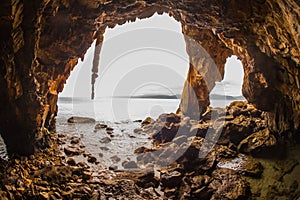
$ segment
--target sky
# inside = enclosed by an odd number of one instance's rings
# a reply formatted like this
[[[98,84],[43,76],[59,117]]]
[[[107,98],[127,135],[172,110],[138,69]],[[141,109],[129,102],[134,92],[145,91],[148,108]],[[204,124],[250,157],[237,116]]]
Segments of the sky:
[[[185,49],[185,43],[183,34],[181,32],[181,24],[174,19],[166,14],[160,15],[156,14],[147,19],[138,20],[119,26],[118,24],[114,29],[107,28],[104,35],[104,39],[100,55],[99,72],[99,76],[95,84],[95,88],[96,98],[116,96],[133,96],[154,94],[175,95],[181,93],[188,70],[188,56]],[[94,47],[95,43],[93,43],[86,53],[84,60],[79,62],[72,72],[60,96],[69,97],[91,97],[91,71],[93,59]],[[223,81],[217,84],[212,93],[225,93],[226,95],[237,96],[241,96],[241,85],[243,77],[243,72],[241,63],[234,56],[227,60],[225,67],[225,76]]]

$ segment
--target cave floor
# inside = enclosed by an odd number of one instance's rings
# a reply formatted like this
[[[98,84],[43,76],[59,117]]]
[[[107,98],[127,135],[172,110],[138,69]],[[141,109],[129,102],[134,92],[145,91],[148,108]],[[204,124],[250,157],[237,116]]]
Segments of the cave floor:
[[[243,103],[235,103],[227,110],[217,109],[211,109],[208,113],[216,112],[220,114],[218,118],[214,120],[208,119],[208,115],[197,121],[174,114],[163,114],[156,120],[147,119],[141,123],[141,128],[135,128],[129,139],[133,139],[143,132],[143,138],[148,140],[153,144],[136,148],[132,154],[137,154],[134,158],[124,160],[122,156],[112,155],[109,162],[103,163],[99,156],[85,150],[87,147],[82,138],[71,134],[51,133],[53,141],[53,146],[31,156],[15,158],[8,161],[2,160],[1,164],[0,183],[1,187],[0,194],[1,199],[271,199],[296,199],[300,197],[299,181],[300,177],[300,148],[298,144],[292,143],[270,143],[273,139],[270,133],[265,131],[265,125],[262,113]],[[204,137],[203,133],[212,121],[218,122],[221,118],[226,120],[220,138],[205,156],[199,158],[199,153],[204,143],[211,138]],[[101,142],[106,143],[113,140],[111,129],[104,124],[97,125],[99,129],[104,129],[109,136]],[[176,127],[188,134],[174,136],[174,132],[178,131]],[[183,153],[174,160],[168,160],[179,152]],[[102,134],[101,131],[95,129],[95,133]],[[252,121],[256,122],[254,126],[250,125]],[[241,134],[250,131],[248,135]],[[104,145],[102,150],[107,150]],[[149,137],[144,137],[147,133]]]

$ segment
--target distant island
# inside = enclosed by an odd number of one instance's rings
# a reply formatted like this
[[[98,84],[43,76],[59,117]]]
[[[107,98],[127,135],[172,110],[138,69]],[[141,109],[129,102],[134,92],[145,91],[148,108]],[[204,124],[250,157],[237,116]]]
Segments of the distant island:
[[[121,97],[122,98],[140,98],[155,99],[180,99],[181,97],[182,96],[178,94],[176,95],[171,95],[155,94],[149,94],[145,95],[139,95],[135,96]]]
[[[219,100],[225,100],[223,99],[230,100],[241,100],[246,99],[242,96],[234,96],[226,95],[214,94],[210,94],[210,99]]]
[[[147,95],[128,96],[121,96],[103,97],[100,98],[125,98],[142,99],[181,99],[181,95],[179,94],[173,95],[155,94],[145,94]],[[219,94],[211,94],[210,97],[210,99],[219,100],[233,100],[231,101],[237,100],[241,100],[246,99],[242,96],[233,96],[227,95],[227,96]],[[91,99],[88,97],[59,97],[59,100],[62,102],[68,102],[72,101],[74,102],[79,101],[77,102],[87,101]]]

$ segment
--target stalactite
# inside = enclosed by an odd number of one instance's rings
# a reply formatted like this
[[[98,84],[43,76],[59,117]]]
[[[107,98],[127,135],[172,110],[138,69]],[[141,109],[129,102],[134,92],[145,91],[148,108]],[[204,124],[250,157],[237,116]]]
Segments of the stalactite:
[[[94,87],[96,80],[98,76],[98,71],[100,55],[102,45],[100,44],[102,44],[97,38],[96,42],[95,47],[93,60],[92,73],[91,81],[92,87],[91,99],[93,100],[95,96]]]

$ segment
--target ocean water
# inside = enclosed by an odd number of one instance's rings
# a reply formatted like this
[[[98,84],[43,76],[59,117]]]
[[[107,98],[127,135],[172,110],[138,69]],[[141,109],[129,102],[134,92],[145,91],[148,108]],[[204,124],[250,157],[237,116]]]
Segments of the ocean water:
[[[157,99],[135,98],[103,98],[92,100],[85,98],[77,98],[73,100],[70,98],[60,98],[58,102],[58,106],[59,110],[57,118],[58,120],[67,118],[71,116],[82,116],[95,118],[98,121],[106,121],[115,122],[128,121],[132,121],[145,118],[149,116],[153,118],[157,118],[161,113],[172,112],[176,112],[181,99]]]

